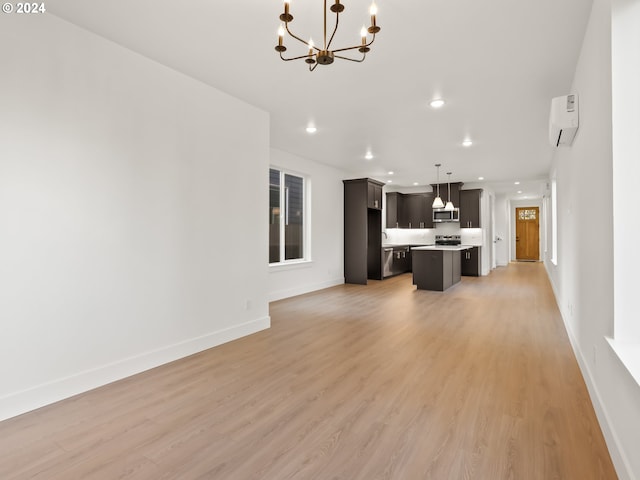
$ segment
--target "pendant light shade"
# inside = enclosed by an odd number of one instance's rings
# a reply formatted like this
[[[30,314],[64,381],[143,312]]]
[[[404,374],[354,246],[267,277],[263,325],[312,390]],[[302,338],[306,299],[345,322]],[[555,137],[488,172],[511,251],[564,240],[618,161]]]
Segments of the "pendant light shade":
[[[437,191],[436,196],[432,204],[432,208],[443,208],[444,204],[440,196],[439,189],[439,169],[441,165],[442,164],[436,164],[437,172]]]
[[[450,178],[451,172],[449,172],[447,173],[448,177],[448,200],[445,207],[444,207],[446,211],[453,211],[455,207],[451,201],[450,192]]]

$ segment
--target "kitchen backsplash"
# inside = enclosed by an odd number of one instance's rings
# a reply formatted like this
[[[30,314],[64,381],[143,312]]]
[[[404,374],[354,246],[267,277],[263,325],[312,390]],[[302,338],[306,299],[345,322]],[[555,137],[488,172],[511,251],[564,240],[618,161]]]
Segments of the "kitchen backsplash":
[[[387,237],[382,236],[382,244],[398,244],[396,245],[408,244],[418,245],[423,244],[435,244],[435,235],[461,235],[461,243],[465,245],[483,246],[483,229],[479,228],[475,229],[467,228],[462,229],[457,224],[446,224],[430,229],[385,229]]]

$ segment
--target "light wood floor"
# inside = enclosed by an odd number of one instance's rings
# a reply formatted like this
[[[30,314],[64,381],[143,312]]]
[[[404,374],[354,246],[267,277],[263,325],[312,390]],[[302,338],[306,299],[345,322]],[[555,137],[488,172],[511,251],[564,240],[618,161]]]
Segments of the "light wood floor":
[[[467,278],[445,293],[416,291],[409,274],[364,286],[345,285],[271,304],[271,329],[19,417],[0,423],[0,479],[13,479],[263,479],[372,480],[381,479],[580,480],[617,478],[542,265],[522,263],[496,270],[487,278]]]

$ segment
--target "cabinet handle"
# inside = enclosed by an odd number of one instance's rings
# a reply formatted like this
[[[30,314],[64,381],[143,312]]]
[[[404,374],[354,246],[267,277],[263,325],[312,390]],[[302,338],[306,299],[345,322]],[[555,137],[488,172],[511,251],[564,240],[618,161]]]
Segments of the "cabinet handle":
[[[410,221],[409,224],[409,228],[412,228],[412,225]]]

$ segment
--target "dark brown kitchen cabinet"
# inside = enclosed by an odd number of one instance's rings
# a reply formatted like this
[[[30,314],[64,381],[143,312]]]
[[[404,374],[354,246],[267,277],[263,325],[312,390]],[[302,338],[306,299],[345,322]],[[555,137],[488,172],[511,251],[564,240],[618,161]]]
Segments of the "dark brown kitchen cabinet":
[[[435,194],[431,193],[424,193],[426,203],[425,220],[425,228],[434,228],[433,221],[433,211],[432,204],[435,198]]]
[[[405,194],[397,192],[391,192],[386,194],[386,224],[387,228],[433,228],[431,205],[434,197],[429,193],[419,193]]]
[[[363,178],[364,179],[343,180],[344,188],[344,267],[345,283],[367,284],[367,279],[382,279],[381,233],[382,229],[382,191],[383,183],[373,179]]]
[[[407,214],[408,224],[409,228],[426,228],[427,220],[427,200],[425,194],[419,193],[413,194],[405,194],[405,207]]]
[[[480,247],[474,247],[460,252],[461,258],[461,275],[466,276],[479,276],[481,272],[480,255]]]
[[[367,204],[368,208],[382,210],[382,192],[383,184],[374,180],[369,180],[367,187]]]
[[[469,190],[460,190],[459,195],[460,200],[459,208],[460,228],[480,228],[481,224],[480,217],[482,189],[471,189]]]
[[[408,228],[408,220],[405,214],[405,198],[404,194],[397,192],[390,192],[386,194],[386,228]]]

